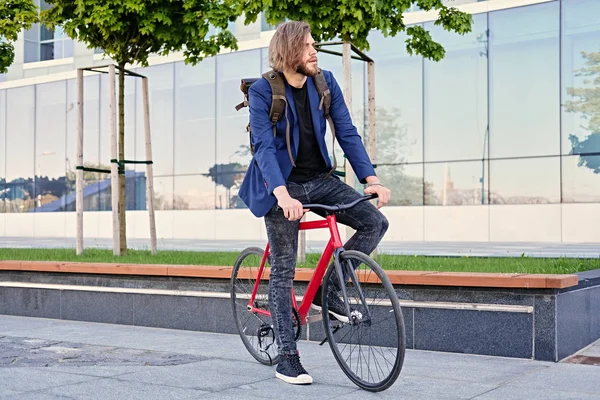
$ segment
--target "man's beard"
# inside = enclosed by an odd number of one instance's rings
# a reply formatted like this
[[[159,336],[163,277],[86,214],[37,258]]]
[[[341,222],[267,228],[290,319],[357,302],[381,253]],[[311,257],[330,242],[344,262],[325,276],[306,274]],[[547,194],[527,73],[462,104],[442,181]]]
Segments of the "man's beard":
[[[313,69],[309,67],[307,62],[306,64],[302,64],[297,67],[296,72],[309,77],[313,77],[317,75],[318,70],[315,64],[315,68]]]

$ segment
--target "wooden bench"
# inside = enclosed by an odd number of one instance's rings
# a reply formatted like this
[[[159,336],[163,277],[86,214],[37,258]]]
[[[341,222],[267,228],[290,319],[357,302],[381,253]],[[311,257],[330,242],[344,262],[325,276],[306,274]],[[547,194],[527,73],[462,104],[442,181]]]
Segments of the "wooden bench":
[[[399,285],[463,286],[468,287],[525,288],[548,288],[557,289],[570,287],[578,285],[578,276],[573,274],[542,274],[496,273],[446,272],[389,270],[386,273],[392,284]],[[185,265],[100,263],[45,261],[8,261],[0,261],[0,270],[13,271],[24,271],[70,273],[103,274],[153,276],[168,276],[198,278],[230,279],[232,271],[232,266],[207,266]],[[295,279],[299,281],[309,281],[313,271],[307,268],[297,268]],[[264,278],[268,278],[269,268],[266,273]]]

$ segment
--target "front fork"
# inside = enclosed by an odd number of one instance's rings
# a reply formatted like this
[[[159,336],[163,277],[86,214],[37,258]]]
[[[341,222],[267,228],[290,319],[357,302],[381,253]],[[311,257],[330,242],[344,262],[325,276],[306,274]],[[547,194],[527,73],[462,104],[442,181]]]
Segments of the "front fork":
[[[338,280],[342,293],[347,317],[349,318],[349,322],[351,325],[357,323],[356,319],[353,318],[347,293],[345,281],[342,266],[340,262],[340,255],[344,250],[343,248],[339,248],[334,251],[334,265],[337,274]],[[351,279],[358,291],[360,299],[364,307],[367,322],[371,319],[371,314],[355,270],[349,261],[345,266]],[[361,321],[365,319],[363,315]]]

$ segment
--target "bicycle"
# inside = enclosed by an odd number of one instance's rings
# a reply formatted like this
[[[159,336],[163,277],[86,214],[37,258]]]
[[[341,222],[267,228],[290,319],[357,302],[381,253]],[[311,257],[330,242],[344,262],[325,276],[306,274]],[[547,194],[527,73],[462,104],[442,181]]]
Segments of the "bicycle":
[[[320,229],[329,228],[330,238],[322,254],[299,304],[292,287],[292,294],[295,336],[297,342],[301,336],[302,326],[322,320],[326,335],[320,344],[328,342],[338,364],[349,379],[363,390],[377,392],[389,388],[396,380],[402,368],[405,352],[405,331],[402,311],[395,291],[385,272],[371,257],[358,251],[344,250],[337,225],[336,215],[364,201],[374,199],[377,195],[367,195],[347,204],[331,206],[319,204],[304,204],[305,209],[324,211],[325,219],[300,223],[300,230]],[[265,365],[276,365],[279,360],[275,342],[275,334],[271,324],[268,302],[267,266],[270,262],[270,248],[268,242],[265,249],[250,247],[243,250],[235,262],[231,279],[231,294],[233,313],[242,342],[255,359]],[[326,293],[332,285],[343,300],[346,311],[345,318],[338,319],[330,314]],[[309,315],[312,303],[322,283],[321,314]],[[366,369],[358,365],[361,360],[367,362]],[[374,301],[381,295],[387,296],[385,300]],[[360,343],[354,344],[351,340],[356,336]],[[376,370],[371,372],[371,361]],[[363,350],[368,347],[368,352],[364,355]],[[383,361],[378,361],[379,356],[384,357]],[[386,360],[388,354],[393,360]],[[349,346],[349,355],[345,355]]]

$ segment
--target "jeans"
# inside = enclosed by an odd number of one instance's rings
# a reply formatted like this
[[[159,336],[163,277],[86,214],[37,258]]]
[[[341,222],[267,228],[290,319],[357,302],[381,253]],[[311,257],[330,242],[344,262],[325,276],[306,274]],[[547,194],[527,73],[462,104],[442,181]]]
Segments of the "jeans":
[[[264,217],[271,251],[271,270],[269,284],[269,308],[271,313],[279,354],[298,354],[294,338],[292,307],[292,289],[297,257],[299,221],[290,221],[284,217],[283,210],[276,204]],[[369,255],[377,246],[388,229],[388,222],[384,215],[370,202],[363,202],[337,216],[337,221],[354,229],[356,233],[344,244],[344,250],[357,250]],[[351,202],[363,195],[343,182],[337,177],[333,175],[328,178],[323,174],[317,178],[304,183],[288,182],[286,186],[290,196],[304,204],[311,203],[330,205]],[[322,215],[320,210],[313,211]]]

